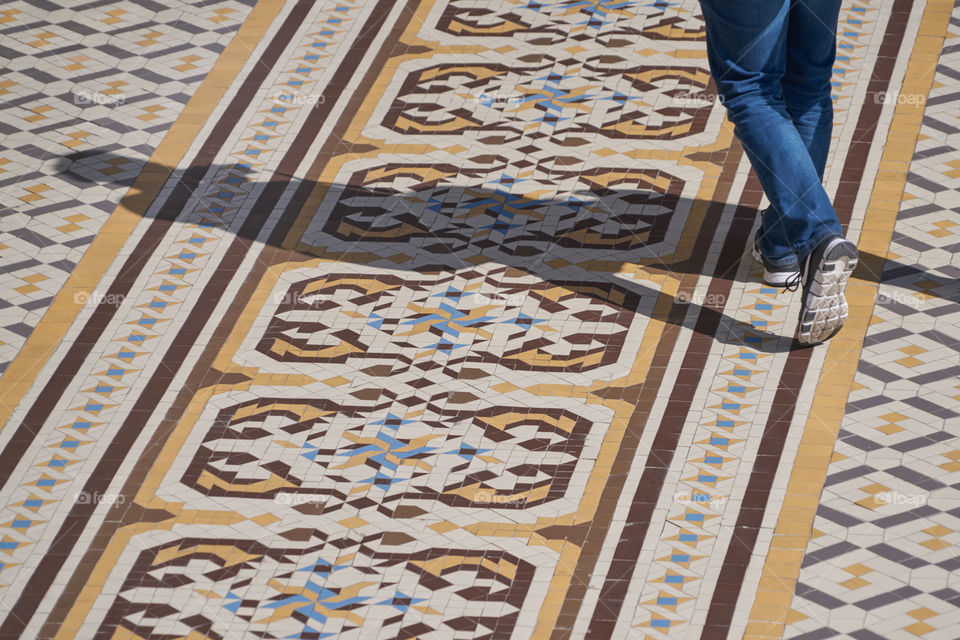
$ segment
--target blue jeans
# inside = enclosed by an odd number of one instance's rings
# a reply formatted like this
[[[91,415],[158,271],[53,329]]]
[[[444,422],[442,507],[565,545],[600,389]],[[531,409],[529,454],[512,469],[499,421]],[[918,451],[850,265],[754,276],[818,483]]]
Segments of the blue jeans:
[[[836,52],[836,34],[841,0],[699,0],[706,25],[708,59],[717,89],[732,124],[771,205],[763,217],[759,249],[774,266],[788,266],[803,260],[825,238],[844,233],[822,181],[831,138],[833,118],[831,79]]]

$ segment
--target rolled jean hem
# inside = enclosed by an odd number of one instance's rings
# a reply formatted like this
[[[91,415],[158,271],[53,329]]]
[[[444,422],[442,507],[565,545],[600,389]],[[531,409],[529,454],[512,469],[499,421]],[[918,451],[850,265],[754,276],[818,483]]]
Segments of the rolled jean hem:
[[[777,259],[771,259],[764,256],[766,263],[772,266],[780,268],[787,267],[799,267],[799,260],[796,255],[792,255]]]
[[[812,238],[802,245],[798,245],[795,249],[797,255],[802,256],[802,260],[804,260],[826,239],[837,236],[843,237],[842,231],[829,230],[825,230],[813,236]]]

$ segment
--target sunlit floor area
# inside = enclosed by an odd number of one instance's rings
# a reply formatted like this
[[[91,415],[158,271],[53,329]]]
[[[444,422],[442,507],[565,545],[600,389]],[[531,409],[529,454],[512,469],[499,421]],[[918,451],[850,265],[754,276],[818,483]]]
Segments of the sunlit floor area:
[[[715,91],[707,63],[703,20],[696,0],[554,0],[7,0],[0,10],[0,638],[127,640],[341,639],[370,640],[765,639],[956,640],[960,633],[960,0],[843,0],[834,81],[835,123],[824,185],[861,260],[847,289],[849,320],[837,337],[811,348],[795,341],[802,293],[764,286],[750,247],[766,201]]]

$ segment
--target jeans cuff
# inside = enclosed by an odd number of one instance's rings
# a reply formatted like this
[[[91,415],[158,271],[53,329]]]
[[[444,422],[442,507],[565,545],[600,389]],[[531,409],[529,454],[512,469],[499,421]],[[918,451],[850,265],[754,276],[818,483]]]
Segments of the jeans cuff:
[[[797,255],[801,257],[800,263],[804,262],[809,255],[825,240],[831,237],[838,236],[843,237],[842,231],[837,231],[827,229],[815,235],[802,245],[798,245],[795,249]]]
[[[771,259],[764,257],[764,261],[771,266],[776,267],[789,267],[799,265],[798,257],[794,254],[778,259]]]

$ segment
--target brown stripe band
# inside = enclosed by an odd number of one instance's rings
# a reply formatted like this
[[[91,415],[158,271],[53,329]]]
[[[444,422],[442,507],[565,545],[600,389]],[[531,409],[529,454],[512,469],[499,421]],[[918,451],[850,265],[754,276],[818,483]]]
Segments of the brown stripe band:
[[[74,573],[43,628],[50,638],[63,623],[80,591],[118,527],[128,524],[131,516],[121,505],[132,504],[136,493],[154,461],[151,452],[163,446],[197,389],[206,385],[211,364],[267,267],[277,261],[277,253],[290,254],[271,245],[279,245],[278,237],[290,227],[300,211],[309,189],[302,182],[271,234],[269,245],[264,247],[258,260],[191,372],[183,389],[177,396],[151,440],[151,449],[140,457],[124,485],[122,493],[127,499],[116,503],[95,538],[99,544],[93,544],[81,564]],[[247,220],[224,259],[223,266],[231,255],[236,257],[236,264],[219,268],[208,286],[213,292],[223,291],[246,252],[249,243],[243,238],[254,238],[275,206],[263,201],[272,186],[275,200],[285,191],[290,180],[357,67],[379,31],[391,8],[389,0],[380,0],[380,4],[362,28],[363,37],[358,40],[329,83],[332,88],[324,101],[313,112],[275,172],[275,179],[282,177],[285,182],[270,182],[252,210],[262,212],[254,224]],[[314,166],[330,156],[357,110],[349,108],[314,161]],[[391,57],[386,46],[378,59]],[[242,240],[243,252],[235,251]],[[139,511],[132,516],[135,520],[143,511]],[[189,318],[183,328],[192,326]],[[364,93],[362,86],[357,95],[362,97]],[[211,292],[205,291],[201,299]]]
[[[300,185],[284,212],[256,263],[195,364],[186,382],[151,439],[151,449],[141,455],[128,477],[120,494],[126,498],[115,503],[81,563],[72,576],[41,631],[42,637],[53,637],[66,618],[76,599],[117,529],[143,517],[143,512],[125,509],[124,505],[133,504],[137,492],[154,462],[152,452],[163,447],[198,389],[218,382],[210,379],[211,365],[267,268],[277,262],[296,259],[297,254],[277,248],[283,235],[300,212],[312,184],[306,181]],[[374,72],[363,81],[306,175],[319,174],[319,168],[328,161],[358,110],[355,102],[365,97],[386,60],[394,54],[385,45],[373,64]],[[365,53],[366,47],[351,52],[345,59],[349,62],[339,68],[331,84],[344,87]],[[362,30],[375,36],[381,25],[372,18]],[[380,14],[385,15],[390,11],[389,0],[381,0],[381,5],[372,15]],[[403,13],[397,25],[403,27],[415,12],[410,10]],[[104,620],[105,628],[116,627],[116,621]],[[310,144],[313,139],[298,135],[298,139]],[[332,103],[337,100],[330,94],[325,101]],[[409,6],[420,0],[407,0]]]
[[[701,638],[707,640],[727,638],[747,568],[755,548],[756,541],[793,416],[795,406],[813,349],[794,349],[789,354],[774,398],[732,537],[713,594]],[[834,206],[844,228],[848,227],[865,167],[882,109],[883,102],[872,98],[887,91],[895,63],[901,47],[914,0],[896,0],[891,13],[868,87],[865,103],[861,107],[850,152],[846,157]]]
[[[278,35],[270,44],[218,121],[191,164],[161,207],[155,218],[125,262],[100,303],[61,362],[57,370],[44,387],[0,456],[3,460],[20,460],[44,425],[70,382],[75,376],[95,344],[99,341],[117,309],[115,305],[106,301],[127,299],[130,290],[173,222],[198,186],[210,167],[205,163],[212,159],[223,145],[248,103],[248,99],[262,83],[286,46],[288,39]],[[295,29],[312,4],[312,0],[301,0],[284,22],[283,29]],[[14,465],[1,465],[0,470],[0,488],[4,487],[14,470]],[[146,202],[137,207],[144,216],[152,203]]]
[[[609,638],[619,616],[648,527],[665,481],[668,469],[696,388],[699,384],[712,341],[709,333],[718,327],[702,313],[681,367],[680,379],[672,394],[652,447],[619,544],[599,599],[604,604],[595,609],[588,632],[590,638]],[[745,531],[752,531],[752,540],[738,529],[731,543],[732,554],[728,552],[718,585],[723,584],[724,588],[715,590],[714,600],[728,598],[731,592],[739,593],[746,567],[739,556],[748,545],[751,554],[758,530],[748,528],[760,526],[786,433],[782,420],[792,418],[792,405],[788,416],[776,409],[791,399],[799,388],[810,356],[809,350],[792,351],[788,359],[768,422],[766,436],[771,442],[761,445],[761,455],[757,458],[746,497],[736,525]],[[715,276],[735,269],[746,248],[761,193],[755,178],[751,176],[736,213],[715,271]],[[845,188],[838,198],[838,214],[845,225],[849,222],[857,187],[854,177],[861,175],[869,152],[871,135],[854,156],[848,157],[842,177],[842,185],[849,184],[854,197],[844,199]],[[875,129],[878,113],[863,113],[858,121],[857,140],[867,137],[867,129],[862,127],[866,121]],[[709,293],[726,294],[731,283],[713,280]],[[885,80],[874,78],[869,88],[881,91],[887,86],[892,60]],[[722,631],[724,638],[732,618],[732,606]],[[762,455],[771,448],[776,448],[776,459]],[[740,572],[738,583],[729,584],[738,568]]]
[[[187,170],[110,286],[104,300],[124,299],[169,228],[209,168],[205,163],[214,158],[248,104],[289,43],[289,34],[296,31],[314,5],[315,0],[299,0],[285,20],[198,152],[193,165]],[[201,326],[206,323],[224,290],[222,285],[211,280],[164,357],[164,366],[154,375],[100,460],[84,487],[89,495],[105,492],[119,466],[178,370]],[[103,301],[95,310],[64,359],[58,372],[49,380],[1,455],[5,459],[20,460],[49,417],[61,394],[76,374],[118,309]],[[0,628],[0,637],[17,637],[22,634],[96,508],[94,503],[75,502],[50,547],[29,579],[16,603]],[[237,237],[224,259],[224,263],[241,261],[249,241]],[[271,208],[265,198],[276,191],[268,188],[261,194],[251,216],[265,220]],[[10,478],[13,468],[11,464],[0,469],[0,487]],[[294,152],[292,148],[285,160]]]
[[[611,469],[610,480],[604,488],[574,572],[574,576],[589,576],[593,571],[609,531],[623,486],[623,481],[636,457],[637,448],[660,388],[665,370],[672,355],[678,334],[691,305],[673,302],[665,319],[667,324],[652,360],[648,374],[635,399],[636,408],[629,421],[620,449]],[[719,224],[732,181],[742,154],[739,145],[734,145],[726,155],[721,175],[692,250],[690,259],[681,265],[670,265],[682,274],[680,287],[684,290],[692,290],[702,270],[707,250]],[[572,583],[568,589],[552,636],[553,640],[568,637],[577,619],[588,584],[588,580],[580,580]],[[709,318],[716,324],[720,324],[722,308],[703,306],[702,315]],[[621,537],[621,541],[634,533],[637,521],[631,515]],[[611,572],[621,573],[629,567],[615,564],[611,566]],[[604,603],[599,609],[606,609],[606,594],[601,590],[600,601]],[[687,384],[681,380],[680,385]]]
[[[602,639],[611,637],[625,599],[652,516],[664,486],[684,424],[703,374],[717,331],[722,324],[717,317],[723,310],[723,304],[712,307],[704,306],[698,318],[675,385],[647,457],[645,467],[627,517],[627,524],[621,537],[599,598],[602,605],[595,608],[587,634],[588,638]],[[726,236],[708,291],[707,300],[727,302],[733,283],[728,274],[735,273],[744,254],[761,199],[759,184],[752,178],[745,187]],[[714,229],[702,231],[698,241],[702,240],[708,245],[712,240],[717,222],[713,222]],[[733,173],[742,156],[742,151],[733,155]],[[718,219],[725,205],[721,202],[715,203],[718,210],[713,217]],[[696,255],[707,255],[706,246]],[[731,182],[732,175],[720,179]]]

